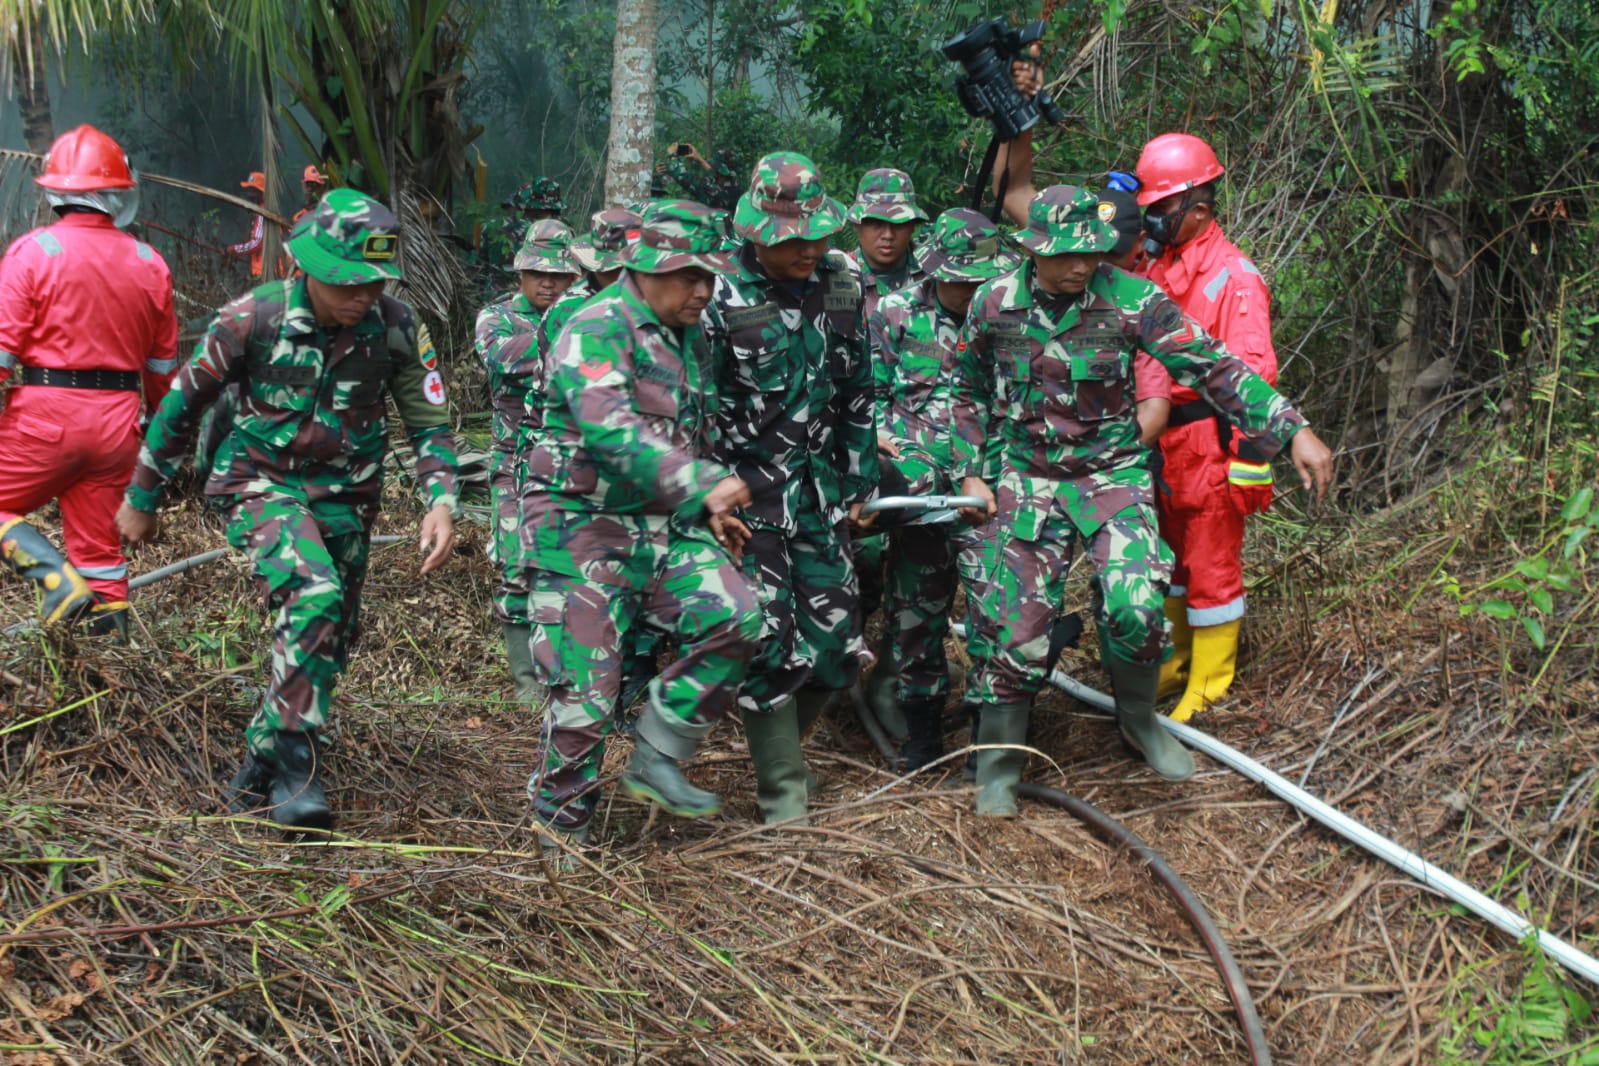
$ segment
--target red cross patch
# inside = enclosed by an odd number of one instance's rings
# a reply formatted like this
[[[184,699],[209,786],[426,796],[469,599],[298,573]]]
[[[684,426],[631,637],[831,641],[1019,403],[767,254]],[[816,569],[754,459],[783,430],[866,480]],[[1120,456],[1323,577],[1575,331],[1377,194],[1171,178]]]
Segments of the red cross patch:
[[[435,406],[443,406],[446,400],[444,388],[440,374],[435,370],[430,370],[423,379],[423,393],[427,402]]]

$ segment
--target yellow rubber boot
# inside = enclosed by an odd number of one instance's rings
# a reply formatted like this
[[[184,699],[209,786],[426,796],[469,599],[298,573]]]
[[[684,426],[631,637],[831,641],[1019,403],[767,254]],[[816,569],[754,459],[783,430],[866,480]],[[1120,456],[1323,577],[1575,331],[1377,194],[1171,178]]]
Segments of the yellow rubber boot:
[[[1192,664],[1187,687],[1182,698],[1170,715],[1174,721],[1185,722],[1225,695],[1235,676],[1237,651],[1241,619],[1212,626],[1194,627],[1192,631]]]
[[[19,574],[34,581],[42,592],[41,614],[46,624],[77,615],[95,602],[95,595],[84,579],[36,529],[19,517],[0,526],[0,560]]]
[[[1156,699],[1168,698],[1183,691],[1187,683],[1188,667],[1192,654],[1193,630],[1187,619],[1187,602],[1185,596],[1167,596],[1164,601],[1164,611],[1171,624],[1173,651],[1171,658],[1161,665]]]

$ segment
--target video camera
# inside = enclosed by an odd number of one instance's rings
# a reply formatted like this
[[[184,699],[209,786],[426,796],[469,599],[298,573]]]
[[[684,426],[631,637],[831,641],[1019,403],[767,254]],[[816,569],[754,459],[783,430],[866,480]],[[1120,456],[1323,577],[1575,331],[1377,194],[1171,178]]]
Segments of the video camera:
[[[1027,49],[1042,37],[1046,25],[1040,20],[1015,28],[1002,18],[976,24],[942,45],[941,52],[948,59],[962,65],[964,73],[956,79],[956,91],[961,104],[971,115],[989,119],[994,126],[998,140],[1006,142],[1032,127],[1042,118],[1053,124],[1064,124],[1065,116],[1046,91],[1041,91],[1030,101],[1016,89],[1011,76],[1012,61],[1033,59]]]

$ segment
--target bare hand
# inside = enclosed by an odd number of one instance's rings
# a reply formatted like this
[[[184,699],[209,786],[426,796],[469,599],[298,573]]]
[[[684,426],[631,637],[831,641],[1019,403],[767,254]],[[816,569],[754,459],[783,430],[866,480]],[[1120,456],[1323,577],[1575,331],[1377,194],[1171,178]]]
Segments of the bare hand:
[[[705,509],[712,517],[729,513],[752,502],[752,495],[746,484],[737,477],[729,476],[718,482],[707,494],[704,500]]]
[[[1291,440],[1291,458],[1301,477],[1303,486],[1308,490],[1314,485],[1317,502],[1323,500],[1330,485],[1333,473],[1333,459],[1331,450],[1307,427],[1298,431]]]
[[[850,505],[848,513],[848,522],[851,527],[857,530],[865,530],[870,529],[878,518],[878,512],[866,515],[862,513],[866,503],[861,501]]]
[[[1041,65],[1035,61],[1027,60],[1014,60],[1011,67],[1013,83],[1018,92],[1029,100],[1044,88],[1044,78]]]
[[[993,493],[981,478],[967,477],[962,480],[960,494],[979,497],[986,502],[986,508],[982,509],[962,507],[959,512],[963,519],[973,525],[981,525],[993,517],[997,512],[997,504]]]
[[[741,561],[744,547],[752,535],[751,529],[740,519],[731,513],[713,514],[709,520],[709,526],[717,540],[729,553],[735,562]]]
[[[897,445],[888,434],[880,432],[877,440],[878,454],[892,458],[899,458],[901,453]]]
[[[158,515],[136,509],[124,500],[116,513],[114,520],[119,533],[125,541],[131,544],[143,543],[154,537],[159,527]]]
[[[443,505],[433,507],[425,516],[420,526],[419,549],[428,553],[419,572],[425,575],[442,565],[449,556],[453,543],[453,522],[449,508]]]

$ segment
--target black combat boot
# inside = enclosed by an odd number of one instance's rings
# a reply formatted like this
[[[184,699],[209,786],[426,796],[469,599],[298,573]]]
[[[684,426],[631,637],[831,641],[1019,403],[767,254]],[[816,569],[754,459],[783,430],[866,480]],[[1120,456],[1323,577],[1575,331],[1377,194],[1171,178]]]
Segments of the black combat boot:
[[[274,774],[269,794],[272,820],[287,830],[324,831],[331,829],[334,819],[319,777],[323,756],[313,735],[278,730],[273,758]]]
[[[902,706],[908,728],[908,737],[901,749],[901,764],[904,771],[918,770],[942,757],[944,753],[943,736],[943,697],[924,697],[904,702]]]

